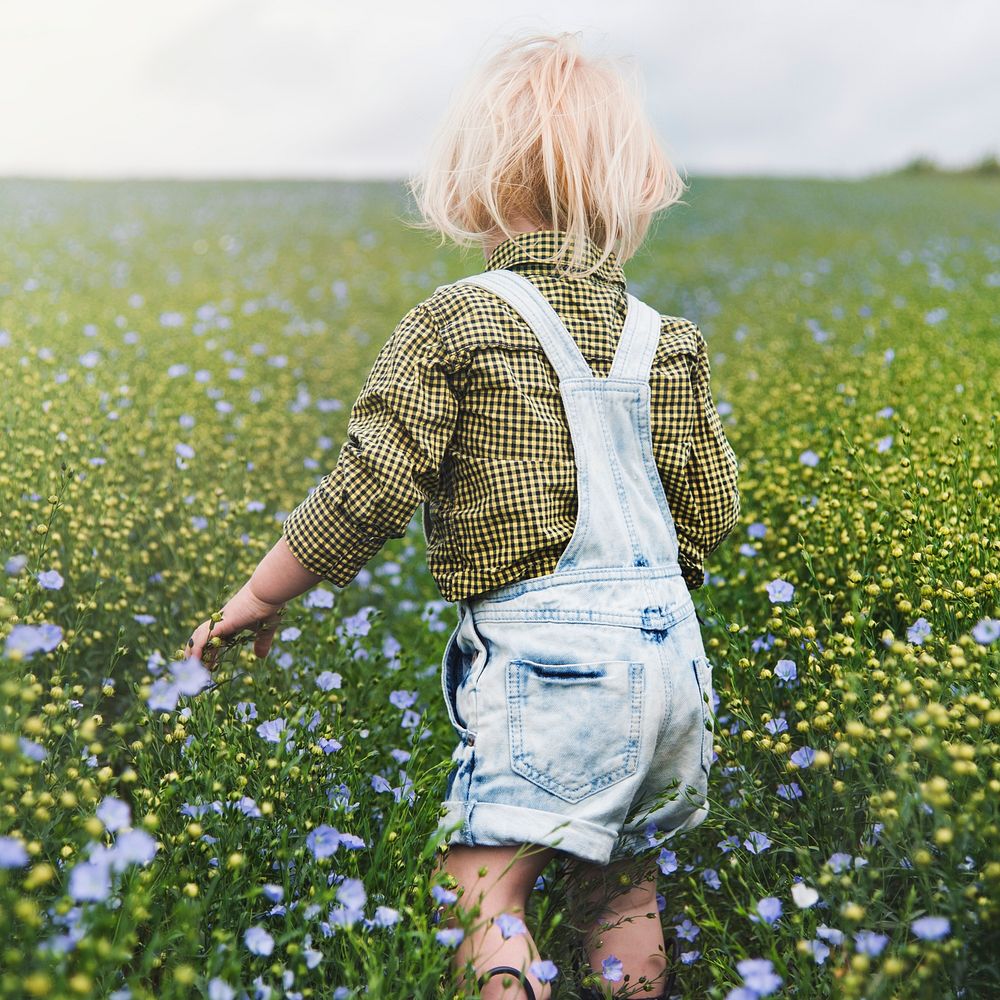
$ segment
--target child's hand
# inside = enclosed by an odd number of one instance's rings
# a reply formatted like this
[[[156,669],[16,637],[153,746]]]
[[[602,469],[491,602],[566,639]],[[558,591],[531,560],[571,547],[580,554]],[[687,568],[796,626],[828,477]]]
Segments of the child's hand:
[[[274,605],[265,603],[254,596],[248,583],[225,605],[221,612],[201,624],[192,635],[185,649],[185,656],[198,657],[209,671],[216,669],[216,656],[230,646],[237,635],[246,628],[254,634],[254,654],[260,658],[265,658],[270,649],[275,630],[282,617],[285,605]]]

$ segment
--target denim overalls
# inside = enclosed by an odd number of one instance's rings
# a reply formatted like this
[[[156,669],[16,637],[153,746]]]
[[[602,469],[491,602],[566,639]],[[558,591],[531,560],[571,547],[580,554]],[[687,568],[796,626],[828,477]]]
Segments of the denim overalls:
[[[440,677],[450,719],[460,739],[454,752],[437,839],[465,845],[543,844],[599,864],[643,850],[705,819],[708,775],[713,757],[711,671],[692,600],[679,568],[677,535],[651,449],[649,371],[662,329],[660,313],[628,293],[627,317],[608,378],[597,378],[546,298],[531,281],[514,271],[497,269],[460,279],[498,294],[530,325],[558,375],[577,465],[578,513],[572,537],[551,574],[512,583],[457,602],[459,620],[445,647]]]

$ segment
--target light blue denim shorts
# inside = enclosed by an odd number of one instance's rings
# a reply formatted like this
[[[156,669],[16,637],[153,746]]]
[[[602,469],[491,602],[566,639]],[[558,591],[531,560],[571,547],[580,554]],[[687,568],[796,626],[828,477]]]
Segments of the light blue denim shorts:
[[[638,853],[702,822],[708,813],[707,784],[713,756],[712,665],[707,657],[693,603],[678,576],[670,580],[677,602],[648,628],[613,623],[597,612],[576,614],[577,620],[553,620],[542,611],[537,620],[514,610],[512,618],[501,618],[504,601],[458,601],[459,623],[448,640],[442,660],[441,680],[449,717],[460,740],[453,752],[439,835],[446,843],[471,845],[542,844],[599,864]]]

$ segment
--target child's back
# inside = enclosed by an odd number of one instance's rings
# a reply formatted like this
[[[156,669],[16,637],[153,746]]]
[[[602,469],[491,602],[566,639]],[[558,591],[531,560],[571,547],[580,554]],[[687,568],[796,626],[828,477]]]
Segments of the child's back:
[[[353,407],[340,460],[313,495],[285,520],[284,535],[303,564],[344,587],[389,537],[401,537],[421,502],[428,566],[445,600],[459,601],[507,583],[551,572],[571,535],[577,512],[576,463],[555,372],[530,328],[506,303],[474,285],[446,284],[404,316],[383,348]],[[677,529],[682,573],[690,590],[702,586],[704,559],[734,527],[740,511],[737,463],[712,400],[706,342],[695,324],[683,318],[665,316],[650,372],[650,426],[654,459]],[[505,239],[489,256],[487,270],[511,270],[530,279],[552,304],[597,377],[607,375],[626,318],[626,278],[614,254],[602,263],[598,247],[586,239],[584,263],[597,268],[591,276],[568,279],[540,258],[553,255],[568,235],[561,230],[536,230]],[[330,544],[336,531],[346,536],[342,545]]]

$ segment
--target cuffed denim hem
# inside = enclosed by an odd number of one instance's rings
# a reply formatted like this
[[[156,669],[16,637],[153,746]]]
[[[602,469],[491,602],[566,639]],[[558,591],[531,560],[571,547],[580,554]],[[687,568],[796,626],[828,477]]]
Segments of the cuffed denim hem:
[[[603,865],[608,863],[616,840],[615,832],[589,821],[537,809],[499,803],[445,801],[442,805],[448,810],[439,822],[439,840],[445,837],[448,828],[462,823],[447,839],[446,843],[470,846],[510,846],[523,843],[549,846],[584,860]]]

